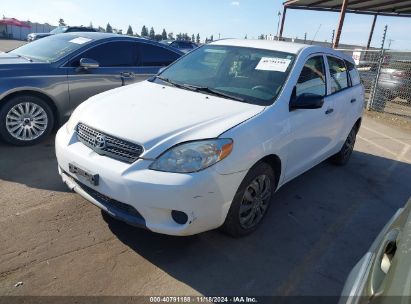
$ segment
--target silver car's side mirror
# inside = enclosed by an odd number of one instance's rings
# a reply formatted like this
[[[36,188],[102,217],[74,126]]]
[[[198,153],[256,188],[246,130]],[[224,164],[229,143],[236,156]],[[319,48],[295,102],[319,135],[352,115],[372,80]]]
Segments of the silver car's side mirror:
[[[99,63],[96,60],[88,58],[81,58],[80,61],[80,67],[84,68],[85,69],[90,69],[97,68],[99,67]]]

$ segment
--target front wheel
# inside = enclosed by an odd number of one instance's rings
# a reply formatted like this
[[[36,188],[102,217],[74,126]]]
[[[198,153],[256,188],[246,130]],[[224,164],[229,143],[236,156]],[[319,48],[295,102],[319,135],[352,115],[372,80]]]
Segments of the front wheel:
[[[53,114],[48,104],[42,99],[36,96],[26,95],[19,95],[8,100],[0,107],[0,135],[8,143],[21,146],[33,145],[42,141],[49,135],[52,130],[54,122]]]
[[[258,163],[247,174],[236,193],[226,219],[222,227],[223,231],[234,237],[244,236],[254,231],[262,221],[267,211],[275,189],[275,174],[271,166],[265,163]]]

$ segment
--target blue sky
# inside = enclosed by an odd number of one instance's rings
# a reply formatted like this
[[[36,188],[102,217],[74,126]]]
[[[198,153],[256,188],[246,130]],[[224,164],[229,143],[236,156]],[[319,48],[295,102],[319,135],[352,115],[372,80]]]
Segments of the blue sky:
[[[174,33],[184,32],[200,34],[203,40],[206,36],[223,37],[243,38],[247,34],[249,38],[256,38],[261,34],[275,34],[277,30],[278,18],[278,11],[282,10],[282,0],[139,0],[123,0],[119,1],[109,0],[3,0],[0,7],[0,14],[9,17],[14,17],[19,19],[56,24],[59,18],[63,18],[70,25],[88,25],[91,21],[95,27],[99,25],[105,27],[108,21],[114,27],[125,31],[130,23],[134,30],[140,32],[143,25],[155,27],[156,32],[161,32],[163,28]],[[306,31],[308,39],[312,39],[319,28],[317,40],[330,41],[332,30],[336,27],[338,20],[338,13],[325,13],[289,10],[287,16],[284,35],[288,37],[294,37],[303,38]],[[411,18],[379,17],[372,45],[380,46],[384,25],[388,23],[389,27],[387,39],[392,39],[392,49],[411,49]],[[341,40],[342,43],[366,44],[372,20],[371,16],[348,14],[346,19]]]

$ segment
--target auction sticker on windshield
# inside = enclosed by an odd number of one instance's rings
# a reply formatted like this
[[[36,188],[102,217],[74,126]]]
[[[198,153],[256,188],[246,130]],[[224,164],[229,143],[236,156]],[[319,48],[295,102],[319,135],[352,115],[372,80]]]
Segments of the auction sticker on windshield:
[[[82,37],[78,37],[76,38],[75,38],[69,41],[69,42],[77,44],[83,44],[91,41],[92,39]]]
[[[255,69],[257,70],[272,71],[285,72],[287,69],[291,61],[290,59],[278,58],[264,57],[263,56]]]

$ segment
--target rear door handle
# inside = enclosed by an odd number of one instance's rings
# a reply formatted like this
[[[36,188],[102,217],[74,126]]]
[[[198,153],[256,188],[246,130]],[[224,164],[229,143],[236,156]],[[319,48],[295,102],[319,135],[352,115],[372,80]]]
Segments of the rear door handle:
[[[327,115],[328,115],[334,112],[334,109],[330,108],[331,109],[327,109],[325,113]]]
[[[351,103],[354,103],[358,100],[354,98],[352,100],[351,98]]]

